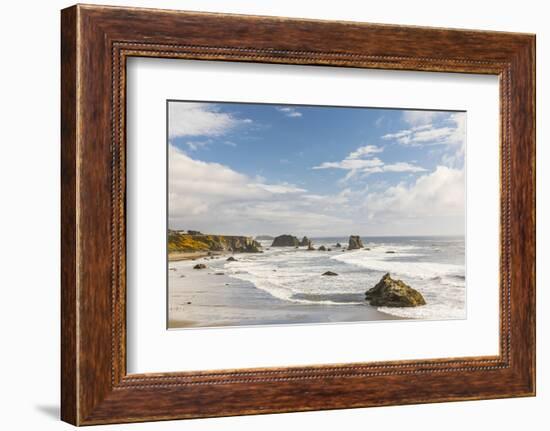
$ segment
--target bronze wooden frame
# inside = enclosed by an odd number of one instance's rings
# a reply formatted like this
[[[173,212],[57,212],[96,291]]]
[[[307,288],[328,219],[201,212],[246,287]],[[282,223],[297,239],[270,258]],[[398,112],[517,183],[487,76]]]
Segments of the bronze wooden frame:
[[[62,376],[61,419],[77,425],[361,407],[535,395],[535,35],[308,20],[79,5],[62,10],[62,96],[62,183]],[[501,160],[501,182],[500,355],[492,357],[469,357],[397,362],[339,364],[320,366],[128,375],[125,366],[125,66],[128,56],[135,56],[388,69],[494,74],[500,76]]]

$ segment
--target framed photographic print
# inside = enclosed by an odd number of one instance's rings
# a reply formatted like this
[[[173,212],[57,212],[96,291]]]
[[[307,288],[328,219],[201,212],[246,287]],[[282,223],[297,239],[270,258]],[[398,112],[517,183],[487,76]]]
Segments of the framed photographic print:
[[[195,327],[376,321],[390,319],[465,319],[466,315],[465,262],[465,182],[466,112],[318,106],[196,102],[169,100],[168,105],[168,329]],[[419,291],[391,276],[390,271],[416,286]]]
[[[535,39],[534,35],[79,5],[62,10],[62,420],[81,425],[527,396],[535,395]]]

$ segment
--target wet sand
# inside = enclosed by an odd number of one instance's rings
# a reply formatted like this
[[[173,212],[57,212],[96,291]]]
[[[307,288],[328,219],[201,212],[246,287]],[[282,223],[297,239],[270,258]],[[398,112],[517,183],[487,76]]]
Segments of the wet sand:
[[[219,327],[253,325],[271,325],[350,322],[389,320],[399,320],[399,318],[381,312],[366,303],[361,305],[305,304],[281,300],[262,290],[256,288],[252,283],[228,276],[224,269],[224,265],[232,265],[226,261],[228,255],[219,255],[210,257],[193,257],[194,260],[173,260],[169,262],[169,329],[200,327]],[[207,265],[206,269],[192,269],[199,262]],[[235,258],[240,258],[236,253]]]
[[[198,251],[193,252],[173,252],[168,254],[168,258],[169,262],[173,262],[185,260],[196,260],[204,257],[211,256],[221,256],[225,253],[220,252]]]

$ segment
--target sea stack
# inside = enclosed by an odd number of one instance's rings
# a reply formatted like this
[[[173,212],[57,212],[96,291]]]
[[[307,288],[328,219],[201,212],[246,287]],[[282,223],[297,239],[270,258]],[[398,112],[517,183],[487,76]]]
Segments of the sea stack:
[[[348,250],[352,250],[359,249],[363,248],[363,244],[361,239],[360,236],[356,235],[353,235],[349,237],[349,239]]]
[[[300,246],[307,246],[309,245],[311,241],[309,240],[307,236],[304,236],[300,242]]]
[[[423,305],[427,305],[421,293],[407,285],[401,280],[394,280],[387,272],[377,284],[366,292],[366,300],[373,306],[404,307],[413,307]]]
[[[287,234],[282,235],[278,236],[273,240],[271,247],[295,247],[300,245],[300,241],[295,236]]]

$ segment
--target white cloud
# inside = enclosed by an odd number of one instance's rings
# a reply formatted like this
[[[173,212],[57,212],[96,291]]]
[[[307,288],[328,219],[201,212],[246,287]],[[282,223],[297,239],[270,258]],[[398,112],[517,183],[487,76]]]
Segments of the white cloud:
[[[361,159],[347,158],[343,160],[336,162],[324,162],[318,166],[314,166],[312,169],[316,170],[323,169],[333,169],[356,170],[361,170],[361,171],[383,166],[384,164],[379,158],[365,159]]]
[[[293,233],[299,235],[311,235],[329,232],[334,228],[343,229],[351,223],[339,214],[339,205],[344,203],[345,197],[320,196],[318,200],[304,188],[288,183],[269,184],[264,178],[247,176],[221,164],[196,160],[170,144],[169,149],[169,227],[180,229],[195,229],[210,233],[241,234],[252,234],[265,233],[270,234]]]
[[[363,177],[374,173],[395,172],[409,172],[413,173],[426,171],[422,167],[405,162],[400,162],[389,164],[385,164],[379,157],[364,158],[383,151],[383,148],[372,145],[368,145],[357,148],[358,149],[348,154],[346,158],[340,161],[334,162],[324,162],[319,165],[313,167],[314,170],[329,169],[340,169],[348,171],[346,175],[341,181],[345,182],[359,174]]]
[[[348,157],[350,159],[356,159],[367,156],[371,154],[379,153],[383,151],[383,148],[375,146],[376,145],[367,145],[358,148],[354,151],[349,154]]]
[[[464,160],[466,148],[466,113],[456,113],[451,115],[451,121],[454,121],[455,125],[455,132],[448,142],[452,144],[451,152],[443,155],[442,162],[448,166],[453,167],[462,167],[464,164]]]
[[[419,126],[384,135],[383,134],[382,139],[396,141],[398,144],[416,146],[425,144],[434,145],[446,145],[458,139],[456,127],[436,127],[430,124],[429,125]]]
[[[399,235],[460,233],[464,222],[464,171],[440,166],[433,172],[423,175],[410,184],[403,183],[390,187],[384,182],[371,184],[367,187],[347,187],[335,194],[312,193],[302,187],[288,183],[271,184],[264,178],[245,175],[222,164],[195,160],[170,144],[169,151],[169,224],[171,228],[200,230],[209,233],[252,235],[262,233],[275,235],[286,233],[302,236],[349,235],[351,231],[367,234],[392,234]],[[382,166],[389,171],[407,171],[418,167],[402,162]],[[356,158],[355,162],[366,162]]]
[[[276,194],[299,193],[304,193],[308,190],[301,188],[297,187],[291,184],[286,183],[278,184],[268,184],[256,183],[255,186],[272,193]]]
[[[447,113],[446,112],[432,111],[421,111],[409,110],[403,112],[402,117],[405,122],[412,126],[419,126],[429,124],[444,117]]]
[[[398,163],[388,164],[384,165],[383,170],[383,172],[424,172],[427,170],[419,166],[417,166],[407,162],[396,162]]]
[[[455,131],[455,128],[445,127],[439,128],[432,128],[416,132],[414,138],[415,142],[445,142],[451,137],[452,137]]]
[[[222,201],[241,196],[251,180],[247,177],[221,164],[205,162],[193,159],[170,144],[169,149],[169,192],[171,199],[171,209],[184,211],[190,209],[186,207],[179,208],[185,200],[186,196],[209,196],[203,201],[206,203],[218,200]],[[247,189],[245,193],[251,193]]]
[[[448,152],[443,155],[442,162],[449,166],[463,166],[463,161],[466,142],[466,116],[464,112],[450,113],[434,113],[427,111],[408,111],[403,114],[404,120],[407,113],[414,116],[406,122],[418,124],[412,127],[382,136],[382,139],[395,142],[401,145],[412,146],[436,145],[443,146],[448,148]],[[417,123],[428,120],[433,120],[438,119],[437,126],[432,123],[422,124]]]
[[[229,113],[220,112],[218,108],[215,104],[205,103],[183,102],[169,102],[169,138],[200,136],[221,136],[232,130],[238,126],[244,124],[248,124],[253,121],[249,119],[240,119]]]
[[[199,149],[203,148],[209,145],[212,142],[209,140],[205,141],[185,141],[184,143],[191,151],[195,151]]]
[[[444,166],[438,166],[435,171],[419,177],[411,186],[403,183],[387,188],[382,191],[368,194],[365,201],[365,205],[371,219],[376,217],[387,221],[403,219],[420,218],[425,222],[431,218],[456,217],[463,222],[465,207],[465,184],[464,169],[454,169]]]
[[[428,111],[407,118],[408,128],[384,136],[384,140],[391,140],[403,145],[427,145],[446,144],[432,149],[438,151],[445,149],[443,164],[430,173],[410,157],[401,162],[386,163],[380,155],[385,148],[374,145],[362,145],[340,160],[323,162],[311,169],[318,170],[335,169],[341,171],[342,178],[339,182],[343,189],[339,193],[311,192],[304,187],[286,182],[271,183],[268,179],[257,176],[246,175],[220,163],[204,162],[190,157],[191,152],[215,142],[232,146],[236,145],[223,135],[252,121],[221,112],[212,104],[180,103],[174,105],[189,105],[183,110],[170,111],[170,120],[176,127],[170,129],[170,137],[187,137],[180,142],[185,152],[169,144],[169,227],[174,228],[199,230],[210,233],[239,234],[273,234],[289,233],[301,236],[349,235],[351,231],[366,234],[389,234],[402,235],[463,233],[464,221],[464,179],[463,160],[465,141],[465,113],[437,113],[432,117]],[[392,185],[383,182],[347,181],[355,177],[362,178],[372,173],[421,173],[421,175],[399,175],[400,179],[411,181]],[[294,107],[276,107],[282,114],[297,117],[301,115]],[[394,181],[396,175],[375,177]],[[279,159],[279,163],[286,163],[288,159]]]
[[[295,108],[291,107],[276,107],[276,110],[283,113],[288,117],[293,117],[295,118],[302,117],[302,113]]]

